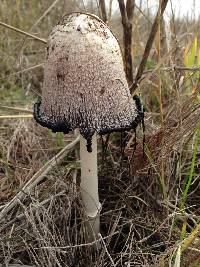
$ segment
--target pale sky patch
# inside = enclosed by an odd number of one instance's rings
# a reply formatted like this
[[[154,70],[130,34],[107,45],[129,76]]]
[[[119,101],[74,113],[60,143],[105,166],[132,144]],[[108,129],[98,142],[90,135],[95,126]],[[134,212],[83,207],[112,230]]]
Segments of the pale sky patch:
[[[200,0],[169,0],[165,13],[165,17],[166,16],[170,17],[172,13],[171,6],[173,9],[173,11],[176,17],[188,18],[193,19],[198,19],[200,15]],[[142,10],[147,9],[148,6],[152,13],[155,13],[157,10],[159,2],[159,0],[136,0],[136,4],[139,6],[141,2],[142,4]],[[113,1],[113,6],[115,10],[118,9],[118,1],[116,0]],[[105,0],[108,1],[109,3],[109,0]]]

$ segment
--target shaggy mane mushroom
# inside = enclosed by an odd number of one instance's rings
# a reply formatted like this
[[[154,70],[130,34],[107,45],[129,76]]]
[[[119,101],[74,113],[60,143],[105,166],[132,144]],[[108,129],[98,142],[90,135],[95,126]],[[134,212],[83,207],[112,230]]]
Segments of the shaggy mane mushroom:
[[[109,28],[96,16],[90,14],[80,13],[72,13],[74,14],[65,15],[53,29],[49,37],[46,56],[46,60],[44,66],[44,80],[42,90],[42,100],[34,105],[34,118],[41,125],[50,129],[54,132],[62,132],[67,133],[78,128],[82,137],[80,143],[81,173],[81,189],[83,202],[85,207],[86,213],[90,220],[90,225],[88,228],[90,239],[96,238],[99,231],[99,212],[101,206],[99,202],[98,191],[97,160],[97,141],[96,134],[103,134],[135,128],[141,122],[143,115],[140,104],[137,98],[133,99],[129,91],[124,70],[123,60],[119,43]]]

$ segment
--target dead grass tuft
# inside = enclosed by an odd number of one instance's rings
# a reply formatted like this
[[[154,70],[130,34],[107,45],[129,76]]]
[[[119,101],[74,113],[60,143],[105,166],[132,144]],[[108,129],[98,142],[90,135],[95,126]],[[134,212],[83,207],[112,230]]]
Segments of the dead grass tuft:
[[[137,130],[136,147],[134,133],[113,134],[108,141],[106,149],[99,144],[99,192],[102,205],[101,220],[101,236],[97,242],[86,243],[84,224],[86,217],[81,202],[79,189],[80,179],[80,164],[77,146],[72,146],[59,162],[51,167],[51,159],[74,140],[74,134],[66,135],[54,134],[38,125],[31,119],[14,119],[0,120],[0,213],[15,197],[15,203],[0,222],[0,262],[6,266],[10,264],[25,264],[37,266],[94,267],[102,266],[123,267],[174,266],[175,262],[181,262],[181,267],[197,267],[200,261],[199,224],[200,218],[199,195],[199,138],[198,129],[200,113],[199,94],[199,65],[197,58],[193,54],[198,21],[172,17],[168,28],[163,21],[159,28],[160,34],[156,37],[146,64],[146,69],[139,81],[140,85],[139,89],[146,110],[145,121],[145,145],[143,150],[143,135],[141,129]],[[17,115],[24,114],[23,109],[32,109],[32,104],[40,93],[42,78],[42,66],[44,55],[44,44],[4,27],[0,26],[2,31],[0,38],[0,99],[1,103],[0,108],[1,115]],[[98,10],[94,2],[88,1],[88,5],[83,5],[83,1],[48,1],[2,0],[0,4],[0,21],[43,39],[47,37],[52,27],[65,11],[87,11],[98,14]],[[133,42],[132,46],[134,73],[136,73],[155,17],[149,10],[136,6],[133,15]],[[109,24],[122,42],[122,30],[119,12],[108,17]],[[22,192],[22,188],[38,173],[46,166],[50,167],[47,172],[42,172],[42,178],[31,187]],[[185,64],[193,59],[192,65]],[[20,191],[23,197],[16,197]],[[193,47],[192,52],[188,47]]]

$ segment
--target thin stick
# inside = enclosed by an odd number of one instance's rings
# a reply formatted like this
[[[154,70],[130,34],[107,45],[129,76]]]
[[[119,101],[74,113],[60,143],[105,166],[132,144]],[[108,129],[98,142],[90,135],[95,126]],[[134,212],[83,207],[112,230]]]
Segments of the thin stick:
[[[161,55],[161,0],[159,0],[158,20],[158,57],[158,61],[159,67],[157,72],[158,74],[158,82],[159,94],[160,110],[161,128],[162,134],[164,131],[164,123],[163,112],[162,95],[162,89],[161,74],[160,70],[161,64],[160,65]],[[162,156],[161,158],[161,169],[160,174],[161,172],[160,178],[160,182],[163,195],[164,199],[166,199],[166,190],[165,185],[164,168],[164,160]],[[162,137],[161,143],[163,144],[163,139]]]
[[[107,14],[106,9],[105,0],[99,0],[99,4],[100,12],[102,19],[106,24],[107,22],[108,18],[107,20]]]
[[[29,110],[16,107],[12,107],[0,105],[0,109],[5,110],[11,111],[22,112],[30,114],[34,113],[33,112],[32,110]]]
[[[37,267],[34,265],[28,265],[14,264],[10,264],[8,265],[5,266],[9,267]],[[0,267],[4,267],[5,265],[4,265],[0,264]]]
[[[0,80],[3,80],[9,78],[9,77],[17,75],[28,71],[33,70],[40,67],[44,67],[42,66],[45,64],[41,63],[40,64],[27,68],[14,73],[12,73],[8,75],[1,78],[0,76]]]
[[[121,15],[123,30],[123,39],[124,53],[124,57],[125,69],[127,81],[129,86],[131,86],[133,82],[133,75],[132,56],[132,52],[131,54],[132,48],[132,24],[134,8],[135,4],[135,0],[127,0],[125,6],[124,0],[118,0]]]
[[[7,24],[0,21],[0,25],[15,31],[27,36],[28,36],[36,40],[46,44],[48,42],[44,39],[40,38],[36,36],[21,30],[12,26]]]
[[[134,83],[132,84],[130,88],[131,94],[133,94],[136,89],[137,89],[139,80],[142,76],[143,73],[146,66],[147,60],[151,49],[157,32],[158,28],[159,21],[162,17],[168,2],[168,0],[162,0],[161,6],[160,7],[158,11],[150,32],[148,40],[146,44],[146,45],[141,62],[136,75]]]
[[[108,19],[108,25],[111,21],[112,15],[112,4],[113,0],[110,0],[109,6]]]
[[[170,71],[174,72],[175,70],[175,72],[178,71],[189,71],[193,72],[200,71],[200,67],[184,67],[173,65],[171,66],[160,68],[161,71],[164,71],[169,72],[167,71],[171,72]],[[149,69],[151,70],[147,70],[142,73],[145,74],[146,74],[151,72],[155,70],[153,69]],[[168,56],[168,53],[167,54]]]
[[[101,234],[99,233],[98,235],[104,247],[106,253],[111,262],[112,266],[115,267],[116,266],[109,252],[108,251],[106,244]]]
[[[162,95],[162,89],[161,74],[160,69],[161,65],[159,64],[161,59],[161,0],[159,0],[159,11],[158,15],[159,13],[158,20],[158,62],[159,66],[158,71],[158,83],[159,93],[160,109],[160,113],[162,129],[164,132],[164,125],[163,112]]]
[[[76,248],[87,247],[95,245],[99,245],[97,244],[100,243],[101,239],[97,239],[97,240],[87,243],[85,243],[74,245],[64,246],[60,247],[56,246],[58,247],[53,246],[49,247],[45,246],[37,248],[34,249],[38,250],[37,249],[39,250],[42,249],[46,249],[49,250],[47,249],[58,251],[65,250],[71,248],[69,249]],[[120,231],[117,231],[107,236],[101,238],[104,240],[109,239],[113,236],[120,233],[118,232]],[[65,251],[61,251],[63,252]]]
[[[59,0],[55,0],[49,7],[39,18],[31,27],[28,31],[28,32],[32,32],[34,28],[38,25],[47,14],[52,10]],[[24,44],[27,38],[27,36],[26,36],[23,41],[22,43],[22,47],[21,48],[23,49]]]
[[[55,166],[59,164],[66,155],[68,151],[74,147],[79,141],[80,140],[80,136],[79,136],[69,144],[66,146],[56,155],[49,161],[39,170],[35,173],[32,177],[23,187],[13,198],[10,202],[9,201],[0,213],[0,222],[6,216],[9,211],[17,205],[19,200],[22,201],[27,194],[40,182],[42,181],[49,171],[51,171]]]
[[[148,72],[146,76],[138,81],[139,83],[140,81],[140,86],[149,80],[156,72],[161,66],[164,62],[169,56],[172,52],[176,51],[176,48],[172,48],[169,52],[160,59],[160,61],[154,68],[151,72]],[[133,85],[133,83],[129,89],[132,93],[133,96],[135,90],[132,91]],[[137,86],[138,88],[138,83]]]
[[[25,119],[33,118],[33,115],[31,114],[23,114],[25,115],[21,114],[23,115],[0,115],[0,120],[3,119],[18,119],[27,118]]]
[[[43,18],[52,10],[57,3],[57,2],[61,0],[55,0],[45,11],[40,17],[34,24],[31,28],[30,31],[32,31],[34,27],[38,25]]]

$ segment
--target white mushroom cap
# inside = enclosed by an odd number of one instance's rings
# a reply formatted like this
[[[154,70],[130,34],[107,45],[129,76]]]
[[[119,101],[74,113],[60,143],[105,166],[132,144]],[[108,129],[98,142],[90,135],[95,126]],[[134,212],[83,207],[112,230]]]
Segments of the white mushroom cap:
[[[78,13],[74,13],[69,15],[64,16],[58,24],[53,29],[49,37],[47,50],[46,61],[44,67],[44,81],[42,91],[42,99],[40,103],[35,104],[35,109],[34,116],[37,122],[46,127],[51,128],[54,132],[61,131],[65,133],[78,128],[83,137],[87,139],[88,143],[88,151],[91,151],[91,139],[94,132],[102,134],[115,131],[121,131],[127,129],[135,128],[141,120],[141,115],[139,110],[129,91],[123,65],[123,60],[120,47],[118,41],[108,27],[97,17],[90,14]]]

